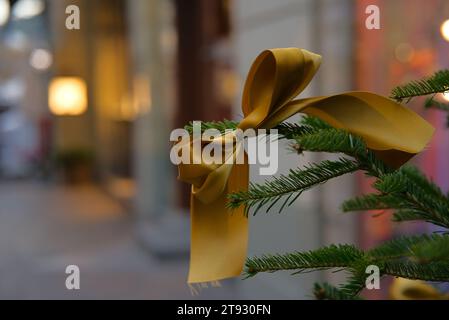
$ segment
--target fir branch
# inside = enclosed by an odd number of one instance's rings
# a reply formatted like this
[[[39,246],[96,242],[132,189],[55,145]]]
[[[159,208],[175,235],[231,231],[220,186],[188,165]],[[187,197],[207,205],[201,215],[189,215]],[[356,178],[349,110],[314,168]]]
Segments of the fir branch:
[[[431,208],[427,208],[423,206],[416,202],[415,205],[417,209],[402,209],[397,211],[393,213],[392,221],[397,222],[404,222],[423,221],[445,228],[449,228],[449,220],[447,217],[443,216],[437,211]]]
[[[379,194],[369,194],[347,200],[342,204],[342,212],[360,211],[383,210],[396,208],[400,208],[404,206],[402,198],[397,197],[389,195]]]
[[[408,258],[423,263],[434,262],[444,260],[449,260],[449,236],[436,234],[429,235],[423,234],[425,235],[411,236],[404,236],[393,239],[386,242],[367,252],[367,254],[372,260],[379,261],[386,261],[395,259]]]
[[[292,140],[307,134],[311,134],[317,131],[315,128],[297,123],[291,123],[285,122],[274,128],[278,130],[278,135],[279,133],[280,137],[285,139]]]
[[[384,264],[383,268],[383,272],[388,275],[410,279],[417,280],[432,281],[449,282],[449,261],[442,261],[424,264],[417,263],[406,261],[407,262],[399,261],[389,261]]]
[[[355,157],[364,156],[367,150],[364,142],[360,137],[354,136],[344,130],[331,128],[332,129],[324,129],[317,132],[299,137],[296,139],[298,146],[302,149],[307,151],[337,153],[343,153]]]
[[[396,172],[383,175],[384,176],[378,177],[377,181],[372,186],[383,194],[399,194],[403,193],[407,191],[409,186],[408,183],[408,179],[401,173],[396,171]]]
[[[381,193],[377,194],[372,194],[348,200],[343,203],[343,212],[394,209],[398,210],[393,215],[393,221],[399,222],[408,221],[423,220],[436,225],[449,228],[449,200],[443,193],[440,188],[431,181],[427,180],[424,175],[415,168],[409,166],[405,166],[394,172],[377,175],[377,179],[373,186]]]
[[[428,194],[436,197],[442,199],[446,198],[442,191],[434,182],[430,180],[419,171],[416,167],[406,165],[400,168],[400,172],[406,176],[410,182],[414,183],[417,186],[424,192]]]
[[[274,272],[284,270],[294,270],[294,275],[309,270],[324,270],[331,269],[344,270],[350,273],[350,277],[345,284],[337,288],[315,285],[315,295],[321,299],[337,299],[356,298],[366,285],[366,268],[370,265],[377,265],[381,272],[380,276],[386,275],[430,281],[449,281],[449,235],[432,234],[434,235],[425,235],[402,237],[388,241],[368,251],[364,252],[351,245],[334,245],[307,252],[297,252],[280,255],[266,255],[248,259],[245,268],[246,277],[251,277],[261,272]]]
[[[362,138],[354,135],[344,130],[331,128],[332,129],[324,129],[317,132],[299,137],[295,139],[297,143],[297,149],[315,152],[341,153],[345,154],[356,159],[360,165],[362,170],[366,171],[367,174],[371,176],[378,177],[384,174],[392,172],[393,170],[375,156],[374,152],[367,148]]]
[[[226,130],[235,130],[237,127],[239,123],[234,121],[226,120],[226,119],[222,121],[216,121],[206,122],[198,121],[201,125],[200,130],[201,128],[201,133],[209,129],[214,129],[219,131],[224,134]],[[192,122],[187,123],[187,125],[183,128],[189,132],[189,134],[193,134],[194,124],[193,120]]]
[[[395,222],[408,222],[422,220],[429,222],[430,217],[427,212],[414,209],[402,209],[394,212],[392,217],[392,221]]]
[[[295,136],[294,139],[297,143],[299,149],[310,151],[321,151],[339,153],[344,153],[355,158],[355,161],[342,158],[337,161],[326,161],[316,164],[310,165],[304,169],[291,170],[289,174],[267,180],[262,184],[250,184],[249,190],[228,195],[229,200],[228,207],[233,209],[243,205],[247,215],[251,208],[255,208],[255,214],[263,207],[267,207],[267,213],[277,202],[284,200],[280,208],[280,212],[288,205],[292,204],[301,194],[302,192],[336,177],[359,170],[365,170],[368,175],[375,176],[383,175],[392,171],[389,167],[375,157],[374,153],[367,149],[362,139],[343,130],[339,129],[317,129],[328,125],[320,121],[311,122],[310,117],[306,117],[305,120],[311,133],[303,132],[301,136]],[[315,125],[312,129],[311,125]]]
[[[274,272],[282,270],[295,270],[295,274],[300,273],[308,269],[321,270],[336,268],[347,267],[353,263],[363,258],[363,252],[351,245],[331,245],[331,246],[318,249],[313,251],[288,253],[283,255],[268,255],[247,259],[244,271],[247,277],[251,277],[261,272]]]
[[[424,107],[427,109],[433,108],[436,109],[447,112],[449,112],[449,106],[445,103],[435,100],[436,95],[432,95],[432,97],[428,98],[425,103]]]
[[[284,209],[286,205],[291,205],[302,192],[336,177],[349,173],[357,171],[360,167],[356,162],[343,158],[336,161],[324,161],[318,164],[314,164],[307,166],[303,169],[290,170],[289,174],[273,178],[261,184],[257,184],[251,183],[248,191],[229,194],[228,208],[234,209],[245,205],[245,212],[247,215],[250,209],[255,208],[254,215],[263,207],[270,204],[266,210],[267,212],[278,202],[282,199],[284,204],[279,208],[279,213]]]
[[[409,202],[409,209],[413,211],[417,216],[421,215],[420,220],[424,220],[433,224],[447,228],[449,228],[449,201],[444,197],[438,197],[424,191],[417,185],[413,183],[409,183],[405,192],[398,194],[398,196],[403,195],[404,199]]]
[[[275,127],[274,129],[277,129],[279,134],[284,138],[289,139],[293,139],[302,135],[316,132],[322,129],[328,129],[332,128],[325,122],[315,117],[305,116],[300,119],[299,123],[294,123],[284,122]],[[209,129],[215,129],[223,133],[227,130],[234,130],[238,128],[239,122],[226,119],[222,121],[211,121],[207,122],[199,121],[201,125],[201,133]],[[193,126],[194,122],[190,121],[184,128],[189,134],[193,134]]]
[[[339,289],[342,293],[353,298],[357,298],[360,292],[365,288],[367,275],[366,272],[366,268],[369,264],[369,262],[363,261],[359,261],[348,270],[351,272],[351,275],[344,285],[340,285]]]
[[[317,300],[361,300],[361,298],[356,295],[351,294],[347,294],[346,290],[342,290],[331,285],[327,283],[320,284],[316,283],[314,286],[314,295]]]
[[[299,122],[300,125],[305,126],[312,128],[317,131],[319,130],[328,129],[332,129],[333,127],[331,126],[326,122],[317,117],[310,116],[306,115],[301,118]]]
[[[449,235],[433,235],[426,241],[422,241],[421,243],[415,244],[412,248],[413,255],[413,259],[422,264],[438,261],[449,261]]]
[[[298,123],[283,122],[274,128],[278,130],[278,132],[282,137],[287,139],[292,140],[296,139],[305,135],[316,133],[323,129],[328,129],[333,128],[322,120],[318,118],[305,115],[300,119]]]
[[[427,109],[434,109],[446,112],[446,127],[449,127],[449,106],[447,102],[438,101],[436,98],[436,93],[429,98],[427,99],[426,100],[424,107]]]
[[[446,92],[449,88],[449,70],[442,70],[437,72],[433,75],[429,77],[419,80],[412,81],[404,85],[394,88],[391,93],[390,97],[400,102],[406,99],[410,99],[414,97]]]

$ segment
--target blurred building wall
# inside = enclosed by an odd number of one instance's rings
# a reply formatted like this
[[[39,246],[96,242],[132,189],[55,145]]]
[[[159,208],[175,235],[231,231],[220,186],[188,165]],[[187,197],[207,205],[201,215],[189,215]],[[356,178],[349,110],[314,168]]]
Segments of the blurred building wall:
[[[177,205],[179,197],[178,188],[179,184],[175,184],[176,167],[170,161],[170,133],[174,126],[178,93],[176,78],[177,31],[176,30],[174,1],[154,0],[136,0],[127,2],[129,28],[128,33],[131,51],[130,89],[135,111],[132,133],[133,172],[136,188],[133,207],[137,215],[136,226],[139,239],[152,254],[165,256],[184,254],[188,253],[189,237],[189,225],[187,211],[180,211]]]

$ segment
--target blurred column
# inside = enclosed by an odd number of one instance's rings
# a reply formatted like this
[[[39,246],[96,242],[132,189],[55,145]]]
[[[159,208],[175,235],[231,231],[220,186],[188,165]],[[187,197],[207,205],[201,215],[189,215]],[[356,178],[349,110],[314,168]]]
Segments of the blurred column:
[[[133,138],[134,173],[136,184],[135,209],[138,215],[138,227],[140,238],[154,253],[164,255],[186,253],[188,249],[188,233],[189,227],[188,216],[175,213],[176,194],[173,184],[176,168],[170,161],[169,154],[171,145],[169,139],[173,116],[176,93],[176,84],[173,80],[173,76],[175,67],[174,58],[176,51],[176,33],[174,27],[174,9],[172,1],[162,0],[133,0],[128,2],[129,34],[131,45],[132,70],[131,75],[131,81],[133,85],[133,98],[138,114],[134,122]]]

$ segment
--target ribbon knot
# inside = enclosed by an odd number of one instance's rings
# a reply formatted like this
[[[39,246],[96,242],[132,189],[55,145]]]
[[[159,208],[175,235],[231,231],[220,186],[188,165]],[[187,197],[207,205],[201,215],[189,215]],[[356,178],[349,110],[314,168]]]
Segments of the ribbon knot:
[[[263,51],[253,63],[248,74],[243,91],[242,108],[244,117],[237,129],[270,129],[299,112],[318,117],[334,127],[344,129],[363,138],[368,148],[372,149],[381,159],[391,166],[400,166],[425,147],[433,133],[433,128],[423,119],[415,113],[388,98],[367,92],[351,92],[330,96],[292,100],[307,87],[320,66],[321,57],[309,51],[297,48],[281,48]],[[188,283],[209,282],[240,275],[244,264],[248,238],[248,222],[241,208],[231,213],[226,208],[227,194],[248,189],[249,169],[242,141],[236,143],[236,134],[234,130],[218,137],[208,139],[203,137],[186,142],[193,164],[179,164],[179,179],[192,185],[191,198],[191,251]],[[224,155],[226,160],[223,164],[207,163],[202,158],[202,149],[213,147],[213,144],[232,145],[232,152]],[[243,157],[243,163],[235,164],[235,159]]]

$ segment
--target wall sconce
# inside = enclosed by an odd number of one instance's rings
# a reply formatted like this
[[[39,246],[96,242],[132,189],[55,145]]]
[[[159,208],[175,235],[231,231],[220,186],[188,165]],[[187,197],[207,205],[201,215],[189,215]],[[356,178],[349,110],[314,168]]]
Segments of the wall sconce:
[[[63,116],[61,115],[73,116],[83,114],[87,109],[87,87],[85,82],[82,78],[74,77],[56,77],[49,83],[49,107],[51,112],[56,115]]]

